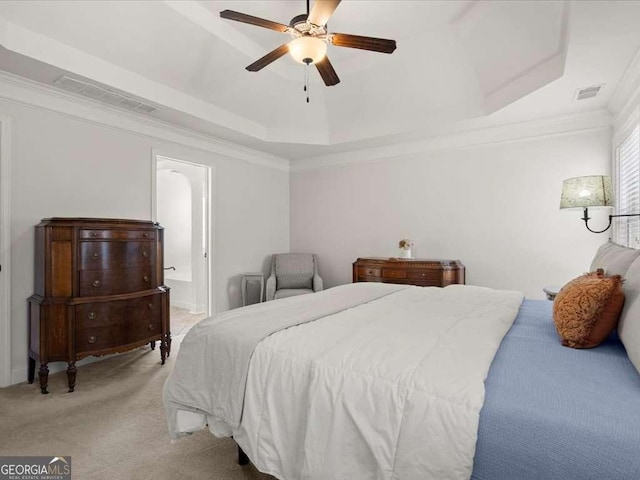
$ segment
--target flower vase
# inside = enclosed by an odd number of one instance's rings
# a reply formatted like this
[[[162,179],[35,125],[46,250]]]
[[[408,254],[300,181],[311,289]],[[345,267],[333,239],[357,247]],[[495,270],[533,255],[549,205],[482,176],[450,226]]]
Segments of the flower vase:
[[[411,258],[411,249],[405,249],[401,248],[399,258]]]

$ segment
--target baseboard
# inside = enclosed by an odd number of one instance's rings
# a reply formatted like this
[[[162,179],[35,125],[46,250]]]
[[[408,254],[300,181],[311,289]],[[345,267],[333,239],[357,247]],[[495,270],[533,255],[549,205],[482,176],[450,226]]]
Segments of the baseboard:
[[[28,368],[26,367],[24,368],[12,369],[11,374],[11,385],[13,385],[27,381],[28,373]]]
[[[170,303],[172,307],[174,307],[188,310],[190,314],[191,313],[198,313],[197,310],[197,305],[194,303],[177,301],[174,299],[172,297]]]

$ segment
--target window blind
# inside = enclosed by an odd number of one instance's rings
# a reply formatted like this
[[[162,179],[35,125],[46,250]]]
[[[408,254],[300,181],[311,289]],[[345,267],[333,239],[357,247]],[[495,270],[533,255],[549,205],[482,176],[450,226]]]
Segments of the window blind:
[[[616,149],[616,168],[617,200],[616,214],[625,214],[640,213],[640,124],[631,133]],[[619,244],[635,248],[640,248],[640,217],[621,217],[616,219],[616,226],[614,232],[614,240]]]

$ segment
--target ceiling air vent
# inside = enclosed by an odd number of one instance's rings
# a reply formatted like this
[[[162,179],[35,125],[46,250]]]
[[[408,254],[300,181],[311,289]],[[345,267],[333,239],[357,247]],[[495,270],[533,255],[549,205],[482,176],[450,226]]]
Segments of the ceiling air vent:
[[[575,100],[582,100],[592,98],[596,96],[604,85],[605,84],[596,85],[577,89],[575,95]]]
[[[95,84],[90,84],[80,80],[65,76],[62,76],[53,83],[58,87],[77,94],[115,106],[142,113],[150,113],[156,110],[156,107],[144,103],[140,101],[112,91],[107,90]]]

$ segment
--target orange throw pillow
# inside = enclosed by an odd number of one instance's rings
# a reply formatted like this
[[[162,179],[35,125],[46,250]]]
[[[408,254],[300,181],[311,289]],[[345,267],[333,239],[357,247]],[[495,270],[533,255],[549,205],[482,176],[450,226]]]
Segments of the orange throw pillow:
[[[622,287],[623,280],[620,275],[606,276],[601,268],[597,272],[587,273],[567,283],[556,296],[553,307],[553,316],[556,328],[564,346],[575,348],[593,348],[603,342],[617,325],[624,301],[624,295]]]

